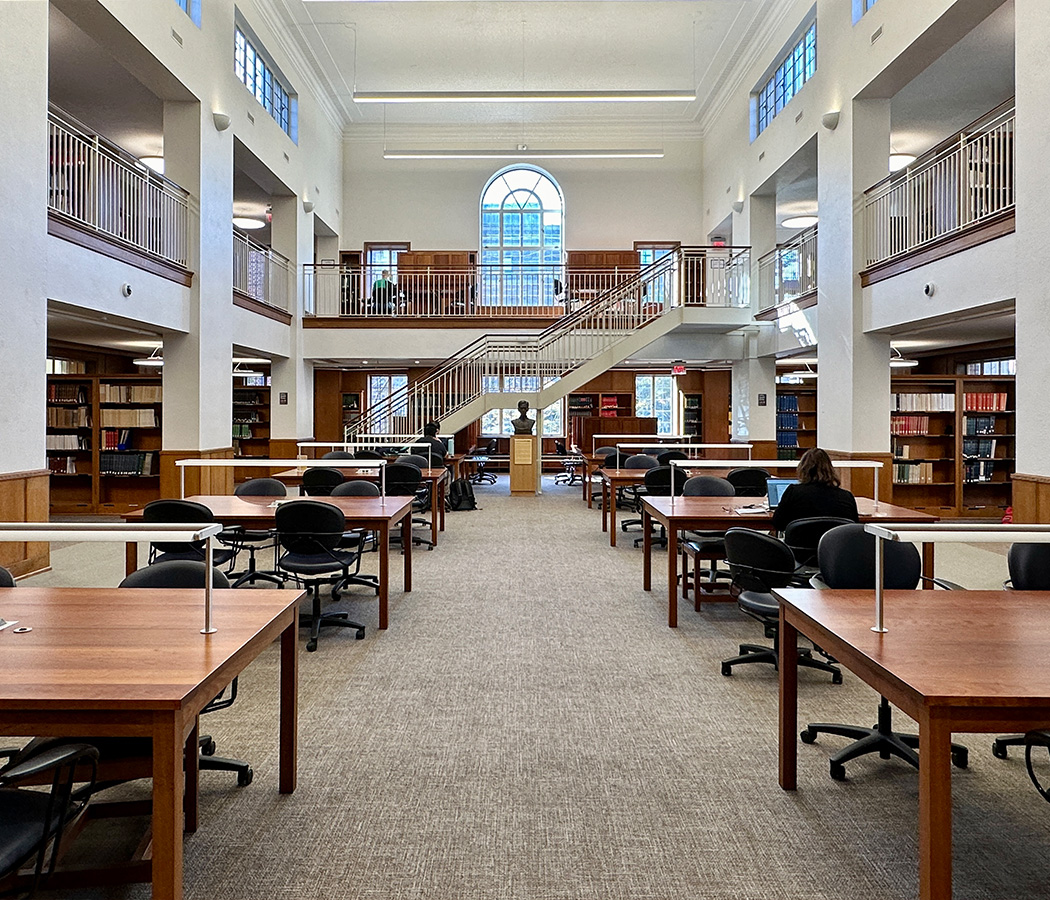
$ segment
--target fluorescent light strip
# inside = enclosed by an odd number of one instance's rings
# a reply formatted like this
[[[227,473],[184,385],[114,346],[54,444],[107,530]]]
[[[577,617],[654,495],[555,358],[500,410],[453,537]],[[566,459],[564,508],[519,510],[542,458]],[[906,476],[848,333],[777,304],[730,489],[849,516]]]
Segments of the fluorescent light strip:
[[[696,91],[461,91],[439,92],[355,92],[352,97],[355,103],[535,103],[562,102],[567,103],[582,102],[691,102],[696,100]]]
[[[384,150],[383,158],[388,160],[465,159],[610,159],[664,158],[664,149],[600,149],[560,150],[556,149],[542,150],[480,150],[476,149],[452,150]]]

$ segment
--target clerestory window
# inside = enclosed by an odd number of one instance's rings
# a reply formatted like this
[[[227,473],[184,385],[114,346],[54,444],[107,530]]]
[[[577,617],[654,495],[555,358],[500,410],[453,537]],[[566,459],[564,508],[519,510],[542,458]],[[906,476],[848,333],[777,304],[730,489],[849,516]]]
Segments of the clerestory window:
[[[817,53],[816,42],[816,22],[813,21],[780,61],[769,80],[752,94],[753,139],[765,129],[816,72]]]
[[[235,27],[234,59],[236,76],[292,140],[297,142],[297,100],[287,82],[262,48],[257,39],[249,35],[246,28],[239,25]]]

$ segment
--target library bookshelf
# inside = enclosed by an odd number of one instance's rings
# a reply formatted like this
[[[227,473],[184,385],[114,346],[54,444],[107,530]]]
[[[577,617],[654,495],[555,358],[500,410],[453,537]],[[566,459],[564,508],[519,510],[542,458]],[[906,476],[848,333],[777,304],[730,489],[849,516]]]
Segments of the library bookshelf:
[[[634,393],[616,392],[580,392],[568,394],[569,434],[572,442],[582,446],[586,439],[583,427],[584,420],[591,418],[623,418],[633,416],[634,402]],[[592,428],[591,433],[595,433]]]
[[[776,396],[776,424],[777,458],[787,460],[799,458],[805,451],[816,446],[817,431],[816,385],[778,384]]]
[[[262,375],[256,376],[251,380],[235,384],[232,393],[232,442],[235,459],[266,458],[270,456],[271,402],[270,374],[266,370]],[[269,469],[242,469],[235,470],[236,480],[242,481],[257,477],[267,477]]]

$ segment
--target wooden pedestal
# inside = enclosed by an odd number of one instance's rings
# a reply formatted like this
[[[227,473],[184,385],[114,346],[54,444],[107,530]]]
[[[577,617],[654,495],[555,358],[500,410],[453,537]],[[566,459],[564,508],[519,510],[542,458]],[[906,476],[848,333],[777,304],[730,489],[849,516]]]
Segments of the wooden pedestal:
[[[510,438],[510,488],[511,494],[535,494],[540,466],[539,443],[537,436],[533,435],[516,435]]]

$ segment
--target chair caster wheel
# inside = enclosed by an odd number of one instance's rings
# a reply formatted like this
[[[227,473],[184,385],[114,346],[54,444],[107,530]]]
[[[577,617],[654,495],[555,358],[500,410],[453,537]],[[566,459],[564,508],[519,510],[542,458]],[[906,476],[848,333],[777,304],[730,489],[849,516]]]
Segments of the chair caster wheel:
[[[832,674],[832,685],[841,685],[843,682],[843,676],[841,672],[837,672]]]
[[[844,765],[830,761],[830,775],[833,780],[840,781],[846,781],[846,771]]]
[[[213,756],[216,752],[217,748],[214,739],[210,739],[201,745],[200,752],[205,756]]]
[[[817,734],[808,727],[800,732],[800,740],[806,744],[811,744],[815,743]]]
[[[998,740],[995,740],[992,745],[992,750],[993,756],[1004,760],[1008,758],[1008,750],[1007,746]]]
[[[253,769],[249,767],[245,770],[238,773],[238,778],[237,780],[238,786],[243,787],[250,785],[252,783],[254,775]]]
[[[365,628],[361,628],[356,631],[356,640],[360,640],[364,639],[365,635]]]
[[[965,747],[959,750],[953,750],[951,753],[951,764],[957,768],[964,769],[968,768],[968,751]]]
[[[721,668],[721,674],[727,677],[732,675],[732,667],[724,663]]]
[[[312,652],[316,651],[317,647],[317,639],[310,639],[306,645],[306,649],[308,652]]]
[[[331,594],[332,600],[334,602],[339,602],[341,599],[341,592],[339,591],[333,590]]]

